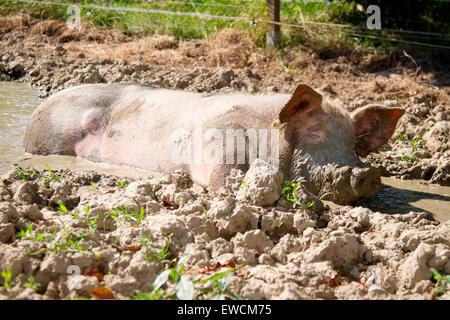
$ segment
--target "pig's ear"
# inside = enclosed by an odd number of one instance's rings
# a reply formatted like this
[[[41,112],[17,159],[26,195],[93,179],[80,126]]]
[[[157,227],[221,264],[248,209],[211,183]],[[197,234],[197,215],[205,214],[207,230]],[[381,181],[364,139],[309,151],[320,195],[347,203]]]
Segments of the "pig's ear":
[[[357,139],[354,151],[361,156],[365,156],[386,144],[394,132],[399,118],[404,114],[405,110],[400,108],[390,108],[374,105],[369,105],[351,112],[351,118],[353,122],[355,136]]]
[[[288,122],[293,115],[298,112],[304,112],[308,113],[321,105],[322,100],[322,96],[309,86],[301,84],[297,87],[288,103],[280,110],[279,117],[280,123]]]

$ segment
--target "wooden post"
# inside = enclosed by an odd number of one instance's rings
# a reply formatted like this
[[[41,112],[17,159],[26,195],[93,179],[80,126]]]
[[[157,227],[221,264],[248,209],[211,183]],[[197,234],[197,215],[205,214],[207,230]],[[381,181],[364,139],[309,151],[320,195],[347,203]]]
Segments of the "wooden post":
[[[278,24],[271,24],[270,26],[270,30],[267,31],[266,38],[267,45],[269,46],[280,47],[281,37],[280,25]],[[268,14],[271,20],[272,21],[276,22],[280,22],[280,0],[267,0],[268,2]]]

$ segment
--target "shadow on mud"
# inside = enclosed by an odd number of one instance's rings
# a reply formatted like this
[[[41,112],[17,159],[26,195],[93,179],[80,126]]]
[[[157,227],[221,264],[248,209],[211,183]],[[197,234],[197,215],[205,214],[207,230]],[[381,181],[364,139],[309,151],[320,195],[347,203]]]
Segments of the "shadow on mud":
[[[438,221],[443,222],[450,219],[450,188],[427,184],[412,180],[401,180],[390,178],[383,178],[383,183],[380,192],[370,199],[364,199],[359,201],[357,205],[363,206],[375,211],[387,214],[406,214],[412,211],[419,212],[426,212],[430,214]]]

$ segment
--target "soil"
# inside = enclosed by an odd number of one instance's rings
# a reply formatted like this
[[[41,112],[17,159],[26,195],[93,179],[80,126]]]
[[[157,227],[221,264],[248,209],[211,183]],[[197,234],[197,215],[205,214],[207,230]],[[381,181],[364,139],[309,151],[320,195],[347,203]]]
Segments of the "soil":
[[[233,272],[234,277],[229,290],[250,299],[431,299],[435,285],[430,268],[434,268],[442,274],[450,274],[450,222],[439,223],[425,212],[386,215],[360,206],[331,209],[305,190],[302,194],[304,203],[315,203],[309,208],[290,209],[282,200],[281,189],[269,187],[280,183],[277,174],[258,179],[272,170],[249,170],[246,176],[237,170],[229,179],[227,187],[220,190],[207,190],[194,185],[183,172],[156,178],[122,178],[94,172],[58,171],[59,180],[52,180],[49,172],[36,173],[24,181],[14,166],[0,181],[0,265],[11,268],[13,283],[11,295],[1,286],[0,299],[58,299],[90,296],[96,287],[108,287],[116,298],[128,298],[137,290],[147,291],[165,262],[147,257],[157,254],[171,233],[170,251],[175,262],[186,254],[197,253],[184,260],[186,274],[212,274],[231,265],[245,264]],[[425,56],[363,54],[357,51],[341,55],[331,52],[318,52],[300,45],[281,53],[256,47],[245,31],[223,30],[214,39],[182,41],[167,36],[129,37],[121,33],[85,25],[79,33],[67,29],[64,23],[56,21],[40,21],[19,16],[0,18],[0,80],[24,80],[41,87],[43,98],[61,89],[82,83],[113,82],[149,83],[163,87],[201,92],[291,92],[300,82],[319,88],[326,95],[349,110],[371,103],[377,103],[389,106],[400,104],[406,110],[397,127],[403,138],[396,133],[383,149],[363,160],[380,168],[383,175],[409,179],[421,179],[446,186],[450,185],[449,127],[450,123],[448,63],[441,57],[426,61]],[[137,213],[144,207],[145,217],[137,222],[122,211],[113,219],[110,213],[120,206]],[[23,287],[31,274],[40,285],[38,292]],[[18,238],[17,233],[32,226],[32,235]],[[69,266],[78,266],[81,275],[70,276]],[[46,241],[36,238],[38,233],[56,237]],[[58,200],[66,205],[68,212],[58,212]],[[66,245],[77,236],[79,247]],[[258,202],[262,195],[271,201]],[[150,233],[152,241],[142,239]]]
[[[13,282],[11,297],[4,288],[0,288],[0,297],[4,299],[57,299],[89,297],[96,287],[111,289],[115,298],[124,299],[133,295],[135,290],[147,291],[166,263],[155,258],[167,242],[167,235],[172,234],[169,250],[174,261],[184,256],[185,274],[207,276],[240,264],[234,272],[229,292],[251,299],[431,299],[434,285],[430,268],[434,268],[444,275],[450,273],[450,222],[440,223],[424,212],[390,215],[374,212],[366,208],[349,206],[332,210],[306,191],[301,192],[303,203],[315,202],[311,207],[293,209],[280,198],[281,189],[272,188],[269,195],[267,189],[281,178],[261,161],[253,164],[246,175],[236,170],[229,178],[226,187],[216,191],[203,189],[193,184],[188,175],[180,172],[155,178],[120,178],[94,172],[71,172],[67,170],[52,172],[60,177],[56,180],[47,172],[31,174],[27,181],[14,168],[2,178],[0,198],[0,263],[11,268]],[[39,291],[23,290],[30,274],[40,286]],[[140,218],[130,218],[143,207],[145,214]],[[78,275],[72,275],[69,268],[78,268]],[[24,237],[17,236],[18,230],[27,231]],[[60,209],[59,200],[66,205],[67,211]],[[271,200],[260,203],[261,196]]]
[[[247,32],[227,29],[220,32],[214,39],[181,41],[169,36],[129,37],[119,32],[86,25],[79,31],[67,29],[65,23],[52,20],[40,21],[21,16],[0,18],[0,80],[22,79],[42,88],[42,98],[62,89],[84,83],[119,82],[146,83],[168,88],[200,92],[219,92],[240,91],[254,93],[291,93],[299,83],[305,83],[320,90],[332,100],[350,110],[373,102],[388,106],[399,105],[406,109],[406,114],[400,119],[397,130],[390,142],[379,152],[366,157],[367,162],[381,169],[383,175],[412,179],[421,179],[450,187],[450,153],[449,149],[450,119],[449,56],[444,53],[432,53],[419,55],[416,59],[406,52],[400,57],[389,54],[362,53],[356,50],[338,56],[339,50],[316,52],[309,48],[299,45],[280,54],[275,51],[256,47],[252,42]],[[398,132],[402,133],[406,139],[399,139]],[[413,149],[414,140],[419,147]]]

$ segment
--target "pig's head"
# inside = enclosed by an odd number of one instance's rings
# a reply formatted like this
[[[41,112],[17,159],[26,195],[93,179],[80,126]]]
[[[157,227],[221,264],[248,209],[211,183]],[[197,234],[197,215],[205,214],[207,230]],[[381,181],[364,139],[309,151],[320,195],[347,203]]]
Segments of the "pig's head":
[[[351,113],[324,100],[321,95],[306,85],[299,85],[295,91],[288,103],[280,110],[279,121],[284,129],[284,140],[287,144],[281,154],[282,158],[286,153],[292,154],[284,170],[293,181],[303,177],[308,181],[304,184],[313,193],[319,196],[327,192],[333,193],[327,199],[331,198],[334,202],[344,204],[351,203],[362,197],[371,197],[379,191],[381,184],[380,173],[378,169],[364,166],[358,156],[365,156],[386,144],[394,132],[398,120],[403,114],[405,110],[398,108],[388,108],[377,105],[369,105],[356,110]]]

